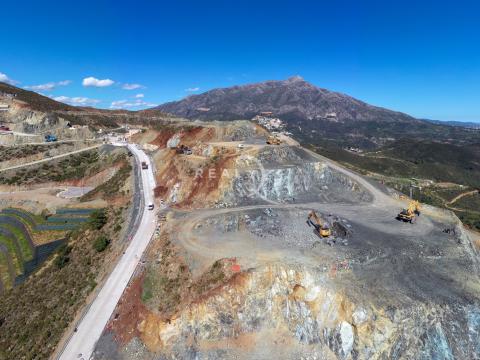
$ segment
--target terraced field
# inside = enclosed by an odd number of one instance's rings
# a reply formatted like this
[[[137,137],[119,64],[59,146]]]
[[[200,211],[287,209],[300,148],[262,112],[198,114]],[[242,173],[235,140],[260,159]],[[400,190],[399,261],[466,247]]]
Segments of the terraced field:
[[[10,288],[22,281],[40,265],[58,246],[62,244],[68,231],[74,230],[89,220],[91,213],[96,209],[59,209],[56,214],[45,218],[20,209],[8,208],[0,211],[0,292]],[[35,237],[39,237],[43,236],[48,232],[50,239],[48,242],[40,245],[35,243]]]

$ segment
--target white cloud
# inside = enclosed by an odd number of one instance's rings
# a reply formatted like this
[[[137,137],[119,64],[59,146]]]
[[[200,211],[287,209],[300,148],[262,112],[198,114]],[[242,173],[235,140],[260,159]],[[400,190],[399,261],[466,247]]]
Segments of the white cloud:
[[[96,99],[92,99],[84,97],[75,97],[60,96],[56,97],[52,97],[54,100],[68,104],[73,105],[94,105],[100,103],[101,101]]]
[[[0,82],[4,82],[11,85],[14,85],[18,83],[18,81],[16,81],[10,78],[5,74],[1,72],[0,73]]]
[[[50,91],[60,86],[66,86],[70,84],[72,82],[69,80],[62,80],[64,81],[55,82],[51,82],[43,84],[35,85],[31,86],[27,86],[24,88],[30,89],[36,91]]]
[[[82,82],[82,85],[86,87],[106,87],[110,86],[114,84],[114,81],[110,79],[102,79],[102,80],[92,77],[86,77],[88,78],[84,78]]]
[[[144,88],[144,86],[140,84],[132,83],[133,84],[126,83],[122,85],[122,89],[127,90],[133,90],[137,89]]]
[[[200,87],[191,87],[193,88],[188,88],[184,90],[187,92],[195,92],[200,90]]]
[[[138,98],[144,98],[144,94],[142,93],[138,93],[140,94],[137,94],[133,97]]]
[[[130,108],[147,107],[153,107],[157,106],[157,104],[153,104],[140,99],[133,101],[123,100],[113,101],[110,106],[111,109],[126,109]]]

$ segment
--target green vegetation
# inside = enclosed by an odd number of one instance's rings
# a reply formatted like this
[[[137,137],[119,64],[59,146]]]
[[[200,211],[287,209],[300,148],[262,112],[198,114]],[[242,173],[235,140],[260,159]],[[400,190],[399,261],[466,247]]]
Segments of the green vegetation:
[[[91,213],[90,217],[89,224],[92,229],[98,230],[102,229],[105,224],[107,223],[108,219],[105,209],[100,209]]]
[[[478,231],[480,231],[480,214],[478,213],[474,213],[466,211],[455,211],[457,215],[464,224]]]
[[[0,279],[5,287],[10,287],[14,285],[12,283],[11,285],[11,280],[8,263],[7,256],[7,255],[0,251]]]
[[[126,208],[105,211],[103,215],[95,217],[102,226],[102,230],[98,230],[86,223],[80,228],[72,232],[67,243],[58,249],[52,261],[47,261],[35,275],[27,278],[25,282],[7,291],[0,296],[0,359],[48,359],[57,345],[67,326],[71,323],[80,307],[84,305],[85,299],[96,286],[96,278],[107,264],[105,255],[107,251],[99,252],[92,246],[96,239],[104,236],[112,240],[111,246],[116,244],[112,231],[114,221],[123,214]],[[0,270],[5,266],[0,253]]]
[[[11,257],[16,271],[16,275],[22,274],[24,265],[22,260],[23,258],[22,254],[17,250],[17,248],[14,243],[15,240],[6,236],[0,235],[0,244],[2,244],[6,246]]]
[[[6,263],[0,266],[0,275],[2,278],[11,276],[16,277],[25,273],[25,263],[33,259],[34,255],[34,246],[14,220],[18,221],[25,225],[27,231],[33,239],[37,236],[41,237],[42,242],[46,242],[62,238],[67,231],[75,229],[85,224],[86,217],[88,213],[83,212],[86,209],[80,209],[80,213],[73,211],[73,213],[65,211],[59,216],[55,216],[47,218],[35,215],[21,209],[11,208],[1,210],[2,221],[0,227],[4,232],[0,234],[0,244],[8,251],[8,255],[12,265],[12,275]],[[69,248],[61,247],[58,250],[58,255],[55,260],[55,264],[60,268],[64,266],[69,260]],[[96,220],[98,225],[106,221],[105,214],[101,214]],[[6,290],[10,289],[13,285],[11,281],[4,282]]]
[[[109,239],[104,235],[102,235],[97,238],[96,239],[93,245],[94,249],[98,252],[102,252],[107,248],[110,243],[110,239]]]
[[[53,181],[75,180],[80,179],[86,176],[87,172],[94,173],[98,171],[100,167],[99,163],[99,155],[97,150],[91,150],[69,156],[64,158],[22,168],[8,171],[7,170],[6,175],[0,176],[0,183],[10,185],[17,185],[39,183]]]
[[[152,276],[147,276],[144,281],[142,287],[142,293],[141,298],[143,302],[146,302],[153,298],[153,283]]]
[[[461,146],[430,141],[400,140],[373,152],[366,152],[362,154],[358,154],[347,151],[329,143],[325,143],[321,146],[312,146],[315,151],[332,159],[362,170],[392,177],[430,179],[436,182],[449,182],[476,187],[480,187],[480,164],[478,160],[480,156],[480,145],[469,145]]]
[[[480,213],[480,196],[479,192],[474,194],[468,195],[461,198],[453,204],[455,205],[453,206],[460,208],[468,210],[471,210],[472,212],[476,212]]]
[[[424,203],[453,210],[457,214],[464,224],[479,231],[480,211],[480,196],[466,196],[451,204],[449,203],[457,196],[480,187],[480,143],[455,144],[413,139],[403,139],[394,142],[375,151],[360,153],[350,152],[340,148],[331,142],[324,142],[319,146],[310,145],[312,149],[323,155],[339,162],[409,196],[411,185],[415,185],[412,197]]]
[[[63,245],[59,247],[54,263],[59,269],[63,268],[70,260],[70,256],[69,256],[72,250],[72,247],[67,245],[68,244],[63,244]]]
[[[106,199],[110,199],[115,197],[119,195],[125,195],[121,192],[121,188],[125,185],[125,183],[131,174],[132,168],[129,162],[128,162],[124,156],[122,159],[119,159],[121,165],[117,172],[107,181],[100,185],[81,197],[79,201],[89,201],[99,196],[100,196]]]
[[[32,259],[33,255],[32,249],[30,244],[29,242],[25,237],[22,231],[14,226],[12,225],[6,224],[2,224],[2,228],[3,227],[11,231],[15,236],[18,242],[18,244],[21,250],[23,258],[27,261],[31,259]]]
[[[29,144],[25,145],[9,146],[0,146],[0,157],[1,161],[9,161],[7,160],[22,158],[33,155],[48,152],[49,150],[56,149],[63,146],[66,147],[71,147],[74,145],[71,143],[55,143],[47,145],[42,145],[38,144],[34,145]]]

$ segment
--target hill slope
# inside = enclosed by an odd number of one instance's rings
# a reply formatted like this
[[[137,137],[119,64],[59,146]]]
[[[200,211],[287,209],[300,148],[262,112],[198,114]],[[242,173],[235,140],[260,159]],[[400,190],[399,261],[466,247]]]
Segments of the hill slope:
[[[157,109],[185,117],[205,119],[217,118],[225,120],[244,118],[250,118],[261,112],[268,111],[278,116],[288,118],[293,117],[310,120],[324,118],[330,113],[336,113],[337,121],[355,120],[359,121],[366,120],[400,121],[409,122],[417,122],[419,121],[405,114],[373,106],[343,94],[316,87],[297,76],[281,81],[268,81],[259,83],[212,90],[202,94],[190,96],[180,101],[172,102],[160,105]]]
[[[427,121],[416,119],[406,114],[370,105],[347,95],[316,87],[299,77],[294,77],[281,81],[268,81],[260,83],[212,90],[202,94],[190,96],[180,101],[163,104],[156,108],[164,112],[192,119],[215,119],[220,120],[249,119],[261,112],[271,112],[287,123],[287,128],[301,141],[311,143],[330,140],[342,146],[349,145],[359,146],[368,149],[376,148],[390,142],[404,137],[442,140],[449,141],[453,139],[468,139],[472,136],[469,130],[435,124]]]

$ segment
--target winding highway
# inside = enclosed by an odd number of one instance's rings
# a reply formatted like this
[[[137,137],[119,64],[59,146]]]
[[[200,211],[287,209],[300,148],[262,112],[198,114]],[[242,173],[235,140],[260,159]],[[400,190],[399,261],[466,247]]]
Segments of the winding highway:
[[[145,209],[141,215],[141,220],[139,226],[126,250],[82,318],[57,359],[64,360],[71,360],[75,359],[84,360],[90,359],[96,344],[123,293],[154,233],[156,226],[156,220],[155,211],[150,211]],[[149,166],[147,170],[141,170],[141,190],[145,204],[153,203],[153,190],[155,186],[155,181],[151,162],[147,155],[135,145],[128,144],[128,149],[133,153],[140,169],[141,162],[146,162]]]

